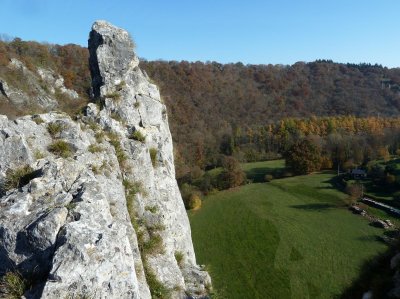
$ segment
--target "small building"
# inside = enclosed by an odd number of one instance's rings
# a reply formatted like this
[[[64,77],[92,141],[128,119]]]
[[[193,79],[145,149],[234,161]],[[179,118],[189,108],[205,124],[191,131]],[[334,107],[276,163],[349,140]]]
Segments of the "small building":
[[[350,172],[351,177],[354,179],[356,179],[365,178],[367,175],[366,171],[361,169],[352,169]]]

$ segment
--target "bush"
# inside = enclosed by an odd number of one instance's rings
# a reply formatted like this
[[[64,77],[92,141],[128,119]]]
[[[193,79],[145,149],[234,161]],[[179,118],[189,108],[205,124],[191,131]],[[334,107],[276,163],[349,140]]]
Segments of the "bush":
[[[150,148],[149,151],[151,160],[153,167],[156,167],[157,165],[157,156],[158,152],[157,148]]]
[[[385,180],[386,184],[391,185],[395,183],[396,181],[396,176],[392,174],[387,174]]]
[[[72,148],[66,141],[62,140],[57,140],[48,146],[48,150],[54,154],[63,158],[67,158],[72,156],[73,153]]]
[[[333,164],[332,160],[328,157],[326,156],[322,156],[321,159],[321,169],[332,169],[333,165]]]
[[[199,186],[201,191],[206,195],[212,190],[214,186],[213,187],[212,179],[211,175],[207,172],[200,178]]]
[[[47,125],[47,130],[52,137],[53,138],[54,138],[60,134],[64,128],[64,125],[62,123],[56,122],[52,122]]]
[[[192,194],[189,198],[187,202],[187,209],[192,210],[196,210],[201,208],[202,202],[202,201],[199,195],[197,194]]]
[[[7,191],[15,188],[19,188],[24,186],[29,183],[29,181],[35,178],[36,172],[28,165],[27,165],[14,169],[8,169],[6,172],[6,177],[4,181],[3,188],[2,186],[3,191]]]
[[[273,180],[274,179],[273,175],[269,174],[266,174],[264,178],[265,182],[269,182]]]
[[[351,196],[352,198],[357,199],[355,198],[360,198],[362,194],[362,187],[358,184],[350,184],[346,186],[345,192]]]
[[[237,160],[232,157],[225,157],[223,161],[223,170],[218,176],[218,180],[217,184],[219,189],[227,189],[239,186],[244,184],[246,180],[246,175],[241,168],[241,167]]]
[[[137,131],[135,131],[131,134],[129,138],[142,142],[145,142],[145,138],[146,138],[141,132],[136,130]]]
[[[20,299],[28,288],[28,284],[18,272],[7,272],[3,277],[0,283],[0,289],[4,297],[1,298],[12,299]]]

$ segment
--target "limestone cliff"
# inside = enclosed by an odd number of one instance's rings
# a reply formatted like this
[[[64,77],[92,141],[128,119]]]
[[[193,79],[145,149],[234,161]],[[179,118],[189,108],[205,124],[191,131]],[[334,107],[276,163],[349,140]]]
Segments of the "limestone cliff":
[[[24,278],[27,290],[24,295],[28,298],[72,298],[83,295],[93,298],[205,298],[211,283],[208,274],[196,265],[189,223],[175,178],[172,142],[165,105],[162,103],[158,89],[139,68],[139,61],[133,50],[134,46],[128,32],[103,21],[98,21],[93,25],[89,40],[90,62],[94,100],[77,119],[73,120],[68,115],[56,112],[19,118],[12,121],[0,115],[0,177],[1,181],[0,200],[0,277],[16,273]],[[1,291],[8,292],[3,283]]]

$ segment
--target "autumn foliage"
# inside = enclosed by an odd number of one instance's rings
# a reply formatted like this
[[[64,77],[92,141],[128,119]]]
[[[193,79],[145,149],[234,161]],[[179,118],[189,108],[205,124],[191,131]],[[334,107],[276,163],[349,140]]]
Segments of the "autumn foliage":
[[[286,166],[292,170],[296,174],[308,174],[312,172],[320,170],[322,165],[321,156],[321,152],[320,148],[307,139],[303,139],[294,143],[285,153],[285,158]]]

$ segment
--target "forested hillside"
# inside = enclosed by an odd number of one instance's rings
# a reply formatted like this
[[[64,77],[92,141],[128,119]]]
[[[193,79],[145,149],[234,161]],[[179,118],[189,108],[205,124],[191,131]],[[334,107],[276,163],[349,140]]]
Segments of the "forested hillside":
[[[161,89],[161,94],[169,110],[169,120],[175,144],[175,153],[178,178],[192,171],[220,165],[220,154],[231,155],[233,150],[240,159],[245,160],[271,157],[283,149],[277,147],[272,150],[243,135],[247,132],[266,130],[271,123],[276,127],[281,119],[292,117],[303,118],[314,116],[327,116],[350,115],[358,117],[395,117],[400,115],[400,68],[390,69],[378,65],[360,64],[340,64],[329,61],[318,61],[310,63],[299,62],[291,66],[275,65],[255,65],[207,63],[197,62],[193,63],[185,62],[148,61],[142,60],[141,66]],[[53,69],[64,77],[66,87],[77,91],[81,102],[89,101],[89,92],[90,80],[87,49],[74,45],[63,46],[26,42],[17,38],[9,42],[0,42],[0,77],[20,89],[26,88],[18,72],[7,67],[11,58],[16,58],[23,62],[32,72],[38,67],[45,67]],[[9,113],[10,109],[6,101],[0,102],[0,113]],[[240,144],[232,144],[240,136]]]
[[[161,92],[170,110],[170,120],[174,139],[185,162],[190,165],[197,165],[202,168],[208,165],[217,163],[219,153],[223,153],[227,143],[235,135],[245,130],[259,128],[287,117],[331,116],[341,115],[370,116],[399,116],[400,106],[400,69],[390,69],[377,65],[362,64],[358,65],[334,63],[330,61],[318,61],[310,63],[297,63],[291,66],[273,65],[244,65],[240,63],[234,64],[174,62],[155,61],[153,62],[142,62],[142,66],[161,88]]]

